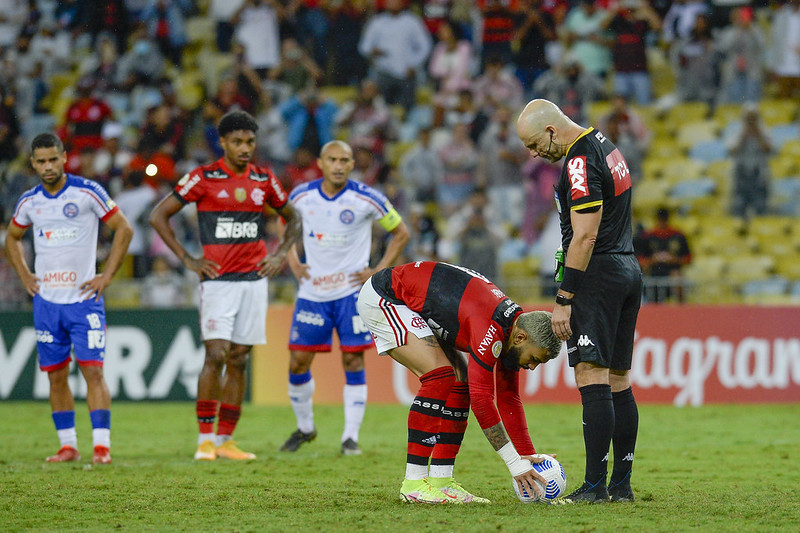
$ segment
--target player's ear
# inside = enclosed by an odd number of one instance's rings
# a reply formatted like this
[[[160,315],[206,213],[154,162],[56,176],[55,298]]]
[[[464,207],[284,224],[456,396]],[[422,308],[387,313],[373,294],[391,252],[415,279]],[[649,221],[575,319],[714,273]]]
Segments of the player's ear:
[[[525,331],[519,327],[514,335],[514,345],[523,345],[527,342],[529,337],[526,331]]]

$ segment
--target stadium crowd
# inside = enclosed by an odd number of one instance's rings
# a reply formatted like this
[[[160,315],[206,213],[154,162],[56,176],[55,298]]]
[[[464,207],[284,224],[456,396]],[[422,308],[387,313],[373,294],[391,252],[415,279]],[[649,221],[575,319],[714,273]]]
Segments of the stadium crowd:
[[[257,163],[270,165],[287,189],[322,176],[316,161],[322,144],[339,137],[354,146],[355,167],[351,177],[383,191],[408,222],[411,235],[404,260],[451,260],[508,283],[506,265],[534,260],[526,276],[549,280],[559,236],[551,193],[560,169],[540,159],[532,160],[514,132],[514,122],[524,103],[535,96],[552,100],[579,124],[598,126],[625,153],[635,182],[642,181],[654,132],[643,116],[668,116],[671,109],[690,101],[704,105],[706,119],[720,109],[773,98],[800,100],[800,1],[653,0],[0,0],[0,232],[4,232],[20,194],[38,182],[28,162],[30,140],[39,132],[56,131],[68,149],[67,171],[98,181],[107,189],[134,225],[135,235],[121,276],[131,279],[131,295],[109,293],[109,305],[193,306],[192,273],[186,273],[146,222],[152,207],[186,171],[221,156],[215,124],[224,113],[238,108],[252,113],[259,123]],[[0,253],[0,306],[17,310],[30,301]],[[188,249],[199,253],[195,219],[189,209],[172,220]],[[767,209],[763,191],[756,202],[748,192],[735,198],[736,210],[762,215]],[[270,286],[274,297],[292,299],[296,288],[289,269]],[[731,143],[732,150],[769,151],[769,139],[759,134],[757,146],[746,148],[747,138]],[[280,223],[274,218],[268,246],[278,246]],[[105,235],[97,258],[102,261],[112,240]],[[380,258],[386,241],[376,238],[374,256]],[[754,170],[738,164],[735,172],[763,172],[764,162]],[[653,205],[644,222],[654,219],[657,205]]]

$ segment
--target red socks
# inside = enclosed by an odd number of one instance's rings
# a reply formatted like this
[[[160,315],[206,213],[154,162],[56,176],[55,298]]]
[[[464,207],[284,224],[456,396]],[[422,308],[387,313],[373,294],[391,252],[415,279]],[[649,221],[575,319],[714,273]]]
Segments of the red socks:
[[[441,420],[437,442],[432,451],[431,465],[453,465],[467,427],[470,403],[468,384],[463,382],[456,382],[452,387],[445,404],[445,408],[441,414]]]
[[[220,405],[219,420],[217,434],[225,436],[231,436],[236,426],[241,414],[241,406],[222,403]]]
[[[210,434],[214,432],[214,424],[217,412],[217,400],[198,400],[196,402],[196,412],[199,428],[199,433],[204,434]]]
[[[408,464],[427,465],[437,439],[442,421],[441,417],[455,380],[454,372],[452,366],[447,366],[435,369],[423,375],[419,378],[421,386],[411,406],[408,419],[408,437],[407,460]]]

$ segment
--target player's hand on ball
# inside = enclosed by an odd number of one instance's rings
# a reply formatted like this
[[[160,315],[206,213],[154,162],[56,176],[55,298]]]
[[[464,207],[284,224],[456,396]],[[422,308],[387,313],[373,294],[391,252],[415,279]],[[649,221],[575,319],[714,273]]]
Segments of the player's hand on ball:
[[[532,469],[513,478],[515,492],[520,500],[527,503],[528,501],[532,502],[538,500],[544,496],[544,487],[547,482],[544,478],[533,469]],[[523,457],[525,460],[527,457]]]

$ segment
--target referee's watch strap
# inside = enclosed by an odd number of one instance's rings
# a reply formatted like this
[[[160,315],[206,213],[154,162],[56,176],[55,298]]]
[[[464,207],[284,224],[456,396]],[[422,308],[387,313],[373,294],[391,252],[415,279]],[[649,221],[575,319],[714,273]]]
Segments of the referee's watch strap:
[[[565,306],[569,306],[572,305],[572,298],[568,298],[563,296],[559,294],[557,294],[555,299],[555,303],[559,305]]]

